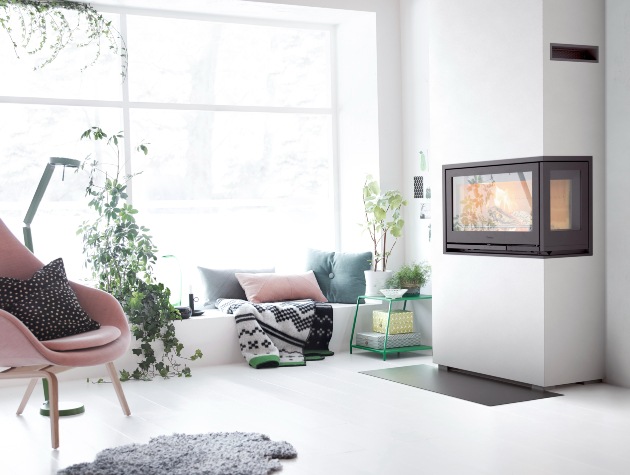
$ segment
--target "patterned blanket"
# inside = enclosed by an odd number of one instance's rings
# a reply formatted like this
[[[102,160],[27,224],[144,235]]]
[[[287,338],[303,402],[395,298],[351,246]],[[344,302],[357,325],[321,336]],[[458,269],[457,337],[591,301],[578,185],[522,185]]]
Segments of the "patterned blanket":
[[[237,333],[241,351],[250,366],[257,368],[264,368],[282,366],[304,366],[306,360],[320,359],[333,354],[328,348],[332,332],[332,309],[330,305],[316,303],[310,300],[255,304],[244,300],[226,299],[218,299],[216,306],[221,311],[235,316]]]

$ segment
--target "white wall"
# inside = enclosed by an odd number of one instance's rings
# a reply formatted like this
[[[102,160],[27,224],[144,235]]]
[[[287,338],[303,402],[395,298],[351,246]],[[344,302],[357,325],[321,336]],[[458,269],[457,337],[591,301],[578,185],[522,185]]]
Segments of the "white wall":
[[[432,264],[432,253],[429,235],[433,228],[431,219],[420,219],[420,206],[421,200],[413,198],[413,177],[421,173],[419,151],[425,152],[429,161],[429,170],[431,170],[431,152],[429,148],[429,51],[430,29],[429,0],[400,0],[401,65],[402,89],[403,185],[401,189],[407,198],[409,203],[405,210],[405,262],[415,262],[426,261]],[[424,300],[412,303],[414,317],[415,330],[421,332],[423,344],[431,345],[433,341],[432,316],[432,300]],[[431,294],[433,290],[431,282],[422,289],[423,293]],[[429,183],[424,184],[436,190],[432,180],[435,176],[428,172]],[[433,170],[440,170],[437,164]]]
[[[543,4],[544,108],[544,155],[588,155],[593,157],[593,256],[545,260],[545,336],[546,378],[560,383],[576,381],[578,372],[585,380],[602,378],[604,374],[605,326],[605,283],[604,232],[605,220],[604,197],[604,126],[604,57],[597,63],[549,61],[549,43],[596,45],[604,52],[604,0],[545,0]]]
[[[607,321],[606,344],[606,381],[630,388],[630,346],[627,341],[630,334],[630,260],[628,249],[630,230],[629,214],[625,207],[628,201],[628,178],[630,174],[630,160],[627,155],[630,147],[630,53],[630,3],[626,0],[606,0],[606,47],[604,51],[606,59],[606,257],[606,301]]]
[[[430,162],[429,139],[429,43],[430,35],[429,0],[401,0],[400,7],[401,46],[402,64],[401,68],[403,101],[402,105],[403,127],[403,188],[405,196],[409,198],[409,204],[405,210],[406,232],[409,237],[405,243],[405,256],[408,261],[430,260],[431,256],[428,225],[432,221],[419,219],[420,211],[420,200],[413,198],[413,177],[421,173],[419,152],[423,150]]]

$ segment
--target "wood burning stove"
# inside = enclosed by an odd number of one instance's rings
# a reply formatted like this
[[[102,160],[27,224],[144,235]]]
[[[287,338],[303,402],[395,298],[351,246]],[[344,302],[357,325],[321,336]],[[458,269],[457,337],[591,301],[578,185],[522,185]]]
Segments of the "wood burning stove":
[[[527,257],[560,257],[592,254],[592,157],[580,156],[572,157],[544,156],[507,160],[443,165],[444,217],[444,253],[451,254],[509,255]]]

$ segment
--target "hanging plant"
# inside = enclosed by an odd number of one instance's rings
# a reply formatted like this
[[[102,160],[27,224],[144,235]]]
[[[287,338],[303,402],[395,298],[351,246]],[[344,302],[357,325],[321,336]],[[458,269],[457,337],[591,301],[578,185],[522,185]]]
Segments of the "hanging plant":
[[[100,58],[102,47],[120,56],[122,60],[121,74],[124,80],[127,74],[127,51],[125,43],[118,30],[105,18],[88,3],[60,0],[0,0],[0,24],[7,34],[13,46],[16,55],[19,59],[21,50],[30,55],[48,55],[34,69],[40,69],[55,60],[63,49],[71,45],[94,50],[92,61],[83,67],[82,71],[95,63]],[[76,32],[81,32],[81,39],[76,38]],[[73,15],[68,15],[69,12],[77,12]]]
[[[183,344],[177,339],[173,322],[182,318],[180,314],[169,302],[170,290],[156,280],[153,269],[157,259],[157,250],[147,229],[136,222],[137,210],[127,203],[127,182],[131,177],[123,173],[124,166],[121,162],[120,142],[124,139],[122,132],[109,136],[98,127],[92,127],[83,133],[82,138],[98,141],[103,139],[115,154],[116,162],[109,167],[99,161],[87,159],[81,167],[89,171],[89,182],[85,192],[90,200],[88,205],[94,212],[94,218],[83,223],[76,233],[82,235],[86,266],[90,268],[99,288],[111,294],[117,298],[129,319],[132,334],[139,343],[131,352],[140,358],[137,368],[132,372],[121,370],[121,380],[136,379],[152,379],[156,374],[165,378],[173,375],[190,377],[190,369],[180,360],[195,360],[203,356],[199,348],[188,359],[183,356]],[[147,145],[139,145],[138,150],[144,154],[148,153]],[[157,351],[153,346],[158,343]]]

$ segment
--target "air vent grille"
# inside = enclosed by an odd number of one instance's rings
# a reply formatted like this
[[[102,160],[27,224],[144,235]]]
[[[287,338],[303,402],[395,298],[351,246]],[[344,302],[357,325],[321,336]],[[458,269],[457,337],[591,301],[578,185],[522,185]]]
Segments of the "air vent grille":
[[[599,51],[598,46],[571,45],[569,44],[556,44],[552,43],[550,46],[550,60],[565,61],[590,62],[598,63]]]

